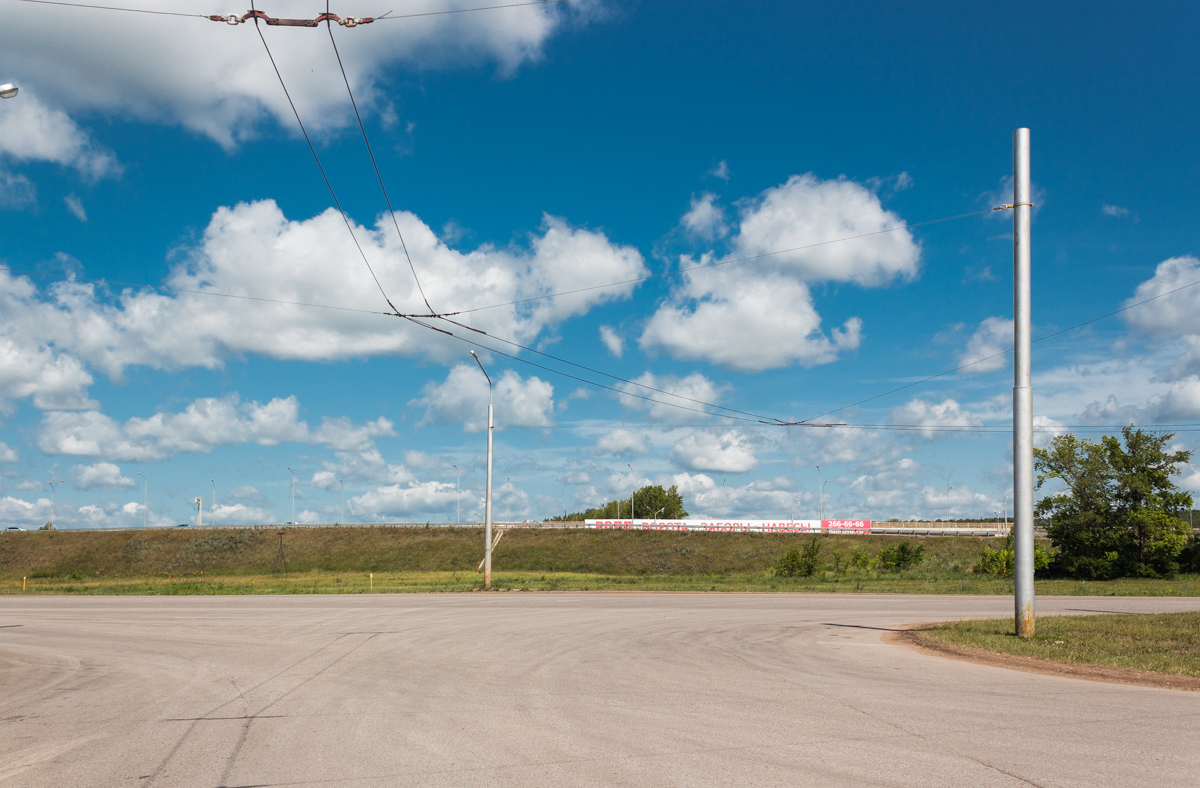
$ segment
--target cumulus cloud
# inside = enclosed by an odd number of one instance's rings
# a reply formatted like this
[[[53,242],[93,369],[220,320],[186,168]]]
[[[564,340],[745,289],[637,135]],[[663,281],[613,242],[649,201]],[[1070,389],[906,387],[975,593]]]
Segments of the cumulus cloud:
[[[612,328],[606,325],[602,325],[599,330],[601,341],[612,355],[617,358],[622,358],[624,349],[624,341],[620,335]]]
[[[430,382],[423,387],[422,396],[410,402],[411,406],[426,408],[421,424],[463,423],[465,432],[477,432],[486,429],[488,393],[488,383],[475,365],[461,364],[451,369],[443,383]],[[523,378],[510,368],[495,380],[494,402],[496,427],[551,427],[554,408],[552,385],[535,377]]]
[[[725,222],[725,214],[723,209],[715,203],[717,195],[707,192],[697,197],[693,197],[689,209],[681,219],[681,226],[690,235],[697,238],[710,241],[718,237],[722,237],[727,234],[728,229]]]
[[[597,442],[595,447],[596,453],[620,456],[634,456],[648,454],[651,447],[649,437],[645,434],[622,428],[618,428],[607,431]]]
[[[681,359],[705,360],[742,371],[758,371],[797,363],[809,366],[833,361],[841,352],[856,348],[861,340],[862,321],[855,316],[825,335],[808,286],[814,282],[843,282],[871,288],[916,276],[921,250],[899,216],[882,208],[878,195],[868,188],[844,178],[824,181],[811,174],[795,176],[742,205],[728,255],[705,254],[698,261],[685,257],[680,262],[682,269],[746,257],[757,258],[736,267],[702,268],[684,273],[672,296],[649,320],[639,342],[647,350],[662,349]],[[874,235],[838,243],[827,242],[870,233]]]
[[[91,180],[120,174],[120,167],[112,153],[101,148],[63,111],[51,108],[42,103],[37,94],[23,89],[19,100],[5,102],[4,112],[0,114],[0,158],[7,158],[17,161],[46,161],[72,167]],[[23,37],[9,23],[3,29],[15,38]],[[0,30],[0,43],[9,35]]]
[[[69,194],[64,198],[64,202],[69,212],[82,222],[87,222],[87,215],[80,199],[74,194]]]
[[[751,440],[743,433],[736,429],[720,433],[709,431],[700,431],[687,436],[676,442],[670,453],[670,459],[689,470],[734,473],[743,473],[754,469],[759,464]]]
[[[1101,210],[1104,215],[1117,218],[1123,218],[1129,215],[1130,212],[1128,208],[1109,204],[1103,204]]]
[[[1014,337],[1013,320],[999,317],[988,317],[982,321],[970,339],[964,352],[958,357],[959,366],[971,365],[960,371],[960,375],[979,374],[1005,368],[1009,362],[1007,352],[1012,352]]]
[[[16,210],[22,209],[36,202],[36,187],[28,177],[22,174],[16,174],[0,170],[0,208]]]
[[[648,412],[651,417],[669,423],[693,421],[702,413],[712,412],[703,403],[719,404],[727,387],[719,386],[700,373],[693,373],[685,377],[669,376],[658,376],[651,372],[647,372],[628,383],[617,386],[626,396],[619,397],[626,408]]]
[[[248,443],[271,446],[286,442],[304,442],[331,445],[331,441],[346,440],[345,444],[361,449],[370,435],[390,433],[391,425],[385,418],[358,428],[340,420],[328,421],[314,434],[299,416],[299,402],[294,396],[273,399],[267,403],[241,402],[236,394],[225,397],[196,399],[180,412],[159,413],[147,418],[133,417],[122,424],[98,410],[78,412],[49,412],[44,414],[38,438],[39,449],[49,455],[101,456],[123,461],[150,461],[163,459],[178,453],[207,453],[220,446]]]
[[[176,23],[165,36],[162,17],[95,10],[63,9],[21,3],[6,11],[6,23],[0,30],[0,72],[14,76],[37,75],[38,81],[22,78],[22,101],[37,86],[58,105],[74,111],[100,111],[153,122],[179,124],[227,146],[256,135],[264,118],[272,118],[290,131],[295,121],[252,25],[231,26],[198,19]],[[431,16],[414,25],[401,20],[383,21],[353,30],[333,28],[341,46],[341,58],[362,109],[386,114],[392,109],[383,96],[381,81],[405,67],[427,69],[493,62],[504,74],[540,57],[546,41],[569,20],[588,21],[597,15],[599,2],[586,2],[511,9],[502,13]],[[337,130],[353,121],[338,65],[326,36],[298,35],[286,28],[262,28],[299,111],[312,132]],[[401,14],[444,9],[444,4],[431,0],[412,0]],[[138,6],[150,10],[179,11],[172,0],[145,0]],[[296,15],[313,15],[324,6],[292,9]]]
[[[7,321],[0,324],[0,414],[11,409],[11,400],[30,397],[36,407],[45,410],[62,410],[94,408],[95,404],[86,394],[94,379],[77,357],[65,354],[37,338],[38,325]],[[11,300],[11,293],[0,295],[0,311],[4,302]]]
[[[325,418],[320,428],[313,433],[313,442],[325,445],[335,450],[350,451],[368,451],[374,448],[374,437],[395,437],[392,421],[382,417],[373,422],[356,425],[345,416],[335,418]]]
[[[722,160],[707,171],[706,175],[726,181],[730,179],[731,176],[730,169],[726,160]]]
[[[404,484],[394,484],[378,488],[347,500],[347,505],[354,514],[367,517],[378,516],[388,517],[436,514],[441,515],[450,510],[459,497],[453,483],[414,481]]]
[[[18,455],[16,451],[3,442],[0,442],[0,462],[12,463],[18,461]]]
[[[136,486],[134,480],[121,474],[119,466],[109,462],[101,462],[91,465],[76,465],[71,470],[71,474],[75,487],[82,490],[104,489],[109,490],[124,489]]]
[[[939,403],[920,399],[914,399],[891,411],[891,422],[897,424],[923,427],[919,434],[928,440],[939,434],[939,428],[981,426],[982,422],[980,418],[953,399],[948,398]]]
[[[1200,334],[1200,288],[1193,287],[1173,292],[1200,279],[1200,258],[1192,256],[1181,256],[1168,259],[1157,265],[1154,276],[1139,285],[1132,296],[1123,303],[1122,307],[1129,307],[1152,298],[1157,298],[1150,303],[1132,308],[1122,314],[1122,318],[1130,327],[1143,332],[1159,335]]]

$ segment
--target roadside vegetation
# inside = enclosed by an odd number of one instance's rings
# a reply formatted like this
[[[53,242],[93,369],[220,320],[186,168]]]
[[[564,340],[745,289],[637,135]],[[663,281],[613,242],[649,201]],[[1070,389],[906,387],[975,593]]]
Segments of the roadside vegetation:
[[[998,653],[1066,663],[1097,665],[1121,669],[1200,677],[1200,612],[1129,615],[1044,616],[1037,620],[1037,635],[1031,639],[1014,636],[1012,619],[963,621],[942,624],[920,631],[919,640]]]
[[[349,593],[405,591],[468,591],[481,587],[482,528],[407,527],[284,528],[284,565],[278,564],[278,528],[101,532],[59,531],[0,534],[0,594],[41,593],[93,594],[254,593]],[[1004,540],[973,537],[909,537],[510,528],[495,548],[493,587],[504,590],[785,591],[1012,594],[1012,578],[976,571],[983,550],[1003,550]],[[1200,595],[1200,577],[1183,575],[1173,578],[1128,578],[1102,582],[1056,579],[1037,581],[1038,594],[1127,595]]]

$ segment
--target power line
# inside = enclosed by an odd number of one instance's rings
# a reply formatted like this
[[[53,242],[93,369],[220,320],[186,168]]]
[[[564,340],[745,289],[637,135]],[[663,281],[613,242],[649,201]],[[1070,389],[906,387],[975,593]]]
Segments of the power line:
[[[375,21],[390,21],[396,19],[412,18],[463,13],[481,11],[533,6],[548,5],[571,1],[569,0],[533,0],[528,2],[469,8],[398,15],[393,16],[390,11],[387,15],[375,18]]]
[[[163,15],[187,17],[196,17],[207,20],[208,15],[188,13],[161,11],[142,9],[93,5],[77,3],[63,2],[56,0],[17,0],[28,3],[70,7],[140,13],[156,15]]]
[[[928,377],[904,385],[859,401],[826,412],[794,424],[799,425],[878,399],[968,368],[984,362],[1005,356],[1012,353],[1010,348]],[[1032,340],[1031,344],[1040,342],[1050,339],[1113,316],[1200,284],[1200,279],[1171,290],[1131,304],[1105,314]]]
[[[197,18],[215,21],[223,21],[235,24],[246,21],[246,17],[253,15],[257,23],[257,11],[241,17],[234,15],[216,15],[161,11],[145,9],[66,2],[59,0],[17,0],[28,3],[89,9]],[[571,1],[569,0],[533,0],[528,2],[479,7],[398,15],[386,14],[380,17],[351,18],[355,23],[346,25],[351,27],[370,22],[453,14],[531,6],[548,5]],[[298,25],[292,24],[284,26],[295,26],[316,27],[319,20],[275,20],[290,22],[311,22],[311,24]],[[239,22],[230,22],[231,17]]]
[[[336,206],[340,213],[356,247],[384,299],[395,313],[400,312],[391,301],[375,273],[353,230],[352,226],[345,211],[341,205],[301,119],[267,43],[261,31],[258,18],[254,17],[255,29],[263,44],[275,72],[316,164]],[[253,13],[255,1],[251,0]]]
[[[423,301],[431,313],[434,311],[424,291],[412,260],[402,233],[398,225],[395,213],[373,152],[341,59],[329,19],[326,23],[329,36],[361,133],[396,231],[401,242],[404,253]],[[327,16],[329,5],[327,0]]]

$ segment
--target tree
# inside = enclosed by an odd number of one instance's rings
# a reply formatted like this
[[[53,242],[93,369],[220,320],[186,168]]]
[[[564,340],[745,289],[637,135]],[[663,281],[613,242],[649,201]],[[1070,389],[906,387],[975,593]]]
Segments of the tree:
[[[666,490],[661,485],[644,486],[633,494],[633,512],[640,519],[653,519],[656,515],[660,519],[681,519],[688,516],[688,512],[684,509],[683,500],[675,484]],[[628,498],[614,500],[595,508],[584,511],[551,518],[550,521],[579,521],[587,519],[610,519],[629,518],[631,506]]]
[[[1125,576],[1167,577],[1179,571],[1178,557],[1186,545],[1189,529],[1179,516],[1193,505],[1190,494],[1178,489],[1171,480],[1191,458],[1191,451],[1167,452],[1172,433],[1155,434],[1132,426],[1123,428],[1121,439],[1107,435],[1097,443],[1071,435],[1056,436],[1048,449],[1035,449],[1038,490],[1047,480],[1058,479],[1067,489],[1038,501],[1036,515],[1049,518],[1048,533],[1059,553],[1058,566],[1070,575],[1086,579],[1103,579]]]

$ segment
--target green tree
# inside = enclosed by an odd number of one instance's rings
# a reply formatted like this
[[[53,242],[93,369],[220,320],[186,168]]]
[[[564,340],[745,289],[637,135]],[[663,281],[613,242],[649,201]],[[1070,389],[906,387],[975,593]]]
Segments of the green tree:
[[[1179,515],[1193,506],[1190,494],[1178,489],[1171,480],[1191,458],[1191,451],[1167,451],[1174,434],[1149,432],[1132,426],[1123,428],[1121,438],[1106,436],[1098,443],[1070,435],[1056,436],[1048,449],[1035,449],[1038,488],[1052,478],[1064,483],[1066,490],[1038,501],[1036,515],[1049,519],[1048,534],[1059,552],[1058,563],[1067,574],[1087,579],[1104,579],[1125,576],[1171,576],[1179,570],[1178,558],[1186,545],[1189,529]]]
[[[661,485],[644,486],[633,494],[633,512],[640,519],[651,519],[655,517],[672,520],[686,518],[688,514],[675,484],[665,490]],[[631,503],[629,497],[608,502],[600,506],[584,511],[551,518],[551,521],[579,521],[587,519],[608,519],[631,518]]]

